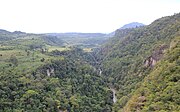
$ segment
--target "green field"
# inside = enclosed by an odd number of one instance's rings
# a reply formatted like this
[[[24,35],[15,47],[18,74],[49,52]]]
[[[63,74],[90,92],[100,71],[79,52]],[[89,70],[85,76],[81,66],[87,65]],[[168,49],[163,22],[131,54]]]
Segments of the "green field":
[[[64,58],[62,57],[53,57],[48,54],[54,50],[62,51],[69,50],[71,49],[59,46],[54,46],[50,45],[44,41],[41,37],[42,36],[32,35],[27,35],[22,38],[23,37],[21,37],[3,42],[3,41],[1,42],[0,47],[0,71],[5,71],[13,67],[13,69],[19,72],[28,73],[29,71],[29,73],[35,70],[39,67],[50,62],[51,60],[62,59]],[[15,66],[11,60],[11,58],[13,58],[18,62],[13,62],[18,64],[16,65]],[[48,49],[48,50],[43,52],[44,49]]]
[[[54,50],[62,51],[69,50],[71,49],[67,47],[63,47],[53,46],[47,46],[49,52],[53,51]]]

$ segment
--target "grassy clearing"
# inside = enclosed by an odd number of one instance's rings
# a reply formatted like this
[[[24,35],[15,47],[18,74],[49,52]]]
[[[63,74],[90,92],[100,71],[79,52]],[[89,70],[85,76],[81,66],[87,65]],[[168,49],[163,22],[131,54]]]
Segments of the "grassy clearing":
[[[24,57],[26,55],[25,51],[21,50],[13,49],[15,50],[0,50],[0,56],[1,54],[0,59],[0,61],[7,61],[12,55],[15,56],[20,57]]]
[[[46,44],[42,39],[37,36],[31,35],[33,36],[28,36],[16,39],[11,40],[6,42],[4,42],[1,44],[0,45],[0,71],[6,71],[10,69],[13,69],[13,71],[25,73],[30,73],[38,68],[38,67],[51,62],[51,60],[62,60],[65,58],[61,57],[56,57],[48,55],[49,52],[56,50],[62,51],[69,50],[71,49],[67,47],[51,46]],[[13,57],[15,57],[17,60],[17,65],[16,65],[9,60]],[[48,52],[47,51],[43,53],[42,52],[42,48],[47,48],[48,50]],[[31,47],[32,45],[34,46],[38,46],[39,48],[32,49]]]
[[[40,66],[47,63],[51,62],[51,60],[57,60],[55,59],[62,60],[65,58],[61,57],[56,57],[50,56],[46,54],[43,54],[39,51],[29,51],[29,55],[26,54],[28,53],[24,50],[16,49],[12,50],[0,50],[0,70],[6,69],[6,70],[12,67],[14,67],[15,71],[19,72],[28,73],[33,71]],[[18,62],[18,66],[14,66],[10,60],[11,56],[15,56],[17,58]]]
[[[83,48],[84,52],[92,52],[92,48],[84,48],[84,50]]]
[[[47,47],[49,52],[54,51],[52,50],[64,51],[69,50],[71,49],[67,47],[63,47],[53,46],[49,46]]]

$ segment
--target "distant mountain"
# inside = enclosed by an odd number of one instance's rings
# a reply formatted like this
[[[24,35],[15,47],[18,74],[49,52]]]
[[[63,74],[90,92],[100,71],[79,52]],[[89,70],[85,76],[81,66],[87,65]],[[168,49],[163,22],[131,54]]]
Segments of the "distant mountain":
[[[134,28],[142,26],[144,26],[144,24],[143,23],[135,22],[131,22],[133,23],[126,24],[122,27],[119,29],[121,29]]]
[[[25,32],[17,31],[15,31],[11,33],[15,34],[27,34]]]
[[[0,33],[10,33],[10,32],[3,29],[0,29]]]
[[[0,44],[4,44],[3,45],[10,43],[8,44],[23,44],[24,41],[26,47],[27,46],[33,44],[34,44],[34,40],[40,45],[46,45],[44,44],[55,46],[63,46],[64,42],[65,41],[63,41],[59,38],[55,36],[48,35],[42,34],[32,34],[19,31],[16,31],[12,32],[2,29],[0,29]],[[27,42],[28,40],[28,44]]]
[[[136,22],[131,22],[133,23],[126,24],[123,26],[115,31],[111,32],[112,33],[107,34],[107,36],[112,37],[116,35],[117,31],[118,30],[118,31],[121,30],[122,30],[123,33],[124,31],[124,29],[136,28],[137,27],[146,26],[142,23]]]
[[[71,33],[48,33],[47,35],[55,36],[62,37],[81,37],[88,38],[93,37],[93,38],[97,37],[101,37],[106,35],[107,34],[97,33],[79,33],[73,32]]]
[[[61,39],[67,43],[67,45],[74,46],[74,45],[77,46],[95,47],[99,46],[100,45],[106,41],[109,37],[113,37],[111,36],[106,34],[100,33],[79,33],[73,32],[75,33],[71,32],[73,33],[49,33],[45,35],[51,36],[55,36]]]

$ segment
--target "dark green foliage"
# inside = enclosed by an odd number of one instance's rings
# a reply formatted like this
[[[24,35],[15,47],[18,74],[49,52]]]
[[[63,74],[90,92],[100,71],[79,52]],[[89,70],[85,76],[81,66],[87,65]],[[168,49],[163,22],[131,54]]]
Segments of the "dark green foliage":
[[[175,45],[175,47],[171,47],[168,51],[164,57],[164,59],[158,63],[149,75],[147,76],[139,89],[137,89],[128,103],[125,108],[125,110],[132,111],[136,111],[139,109],[140,109],[144,112],[149,111],[175,111],[175,112],[180,110],[180,99],[179,101],[180,93],[180,65],[176,63],[180,58],[180,39],[179,37],[174,39],[178,42]],[[140,100],[138,100],[142,97],[146,98],[145,99],[143,102]],[[139,104],[143,104],[144,105],[139,105]],[[173,62],[172,60],[173,58]]]
[[[30,74],[23,74],[23,72],[16,73],[16,71],[12,68],[9,72],[1,73],[0,77],[1,83],[0,89],[1,95],[1,101],[0,106],[2,111],[10,110],[11,111],[52,111],[56,112],[60,110],[68,111],[81,112],[88,111],[86,112],[98,111],[100,112],[105,111],[110,112],[112,109],[112,94],[103,79],[94,69],[88,62],[92,58],[88,58],[89,55],[82,50],[78,48],[72,48],[72,50],[67,51],[64,53],[60,53],[60,51],[55,51],[49,54],[56,57],[64,57],[64,59],[58,60],[52,60],[51,62],[44,65],[38,68]]]
[[[16,56],[11,55],[10,59],[9,60],[14,66],[18,66],[18,58],[17,60]]]
[[[115,36],[106,44],[95,54],[96,58],[100,63],[99,67],[103,70],[102,74],[104,74],[106,78],[105,79],[108,83],[112,85],[118,90],[117,95],[119,99],[119,100],[122,98],[127,96],[128,98],[129,99],[134,91],[138,88],[140,83],[144,78],[146,76],[149,74],[156,62],[162,59],[165,51],[170,47],[170,43],[172,39],[180,35],[179,33],[180,25],[180,14],[178,14],[171,16],[162,18],[157,20],[151,24],[150,25],[138,28],[132,29],[117,30]],[[121,108],[125,105],[122,101],[118,101],[116,105],[115,106],[115,110]],[[178,55],[172,55],[172,61],[178,59]],[[126,102],[128,101],[127,99]]]
[[[4,112],[22,112],[26,111],[39,112],[56,112],[60,111],[77,112],[100,112],[123,111],[127,112],[140,111],[144,112],[151,111],[176,111],[180,110],[179,96],[180,62],[179,58],[180,54],[180,48],[179,44],[180,36],[180,13],[169,17],[164,17],[147,26],[138,28],[117,30],[114,37],[110,39],[107,43],[100,48],[93,49],[93,52],[85,52],[80,48],[74,47],[70,47],[66,50],[62,51],[58,50],[53,50],[60,46],[65,44],[58,37],[44,35],[28,34],[21,32],[8,32],[0,29],[0,63],[0,111]],[[99,40],[90,40],[93,38],[87,37],[90,39],[82,41],[88,44],[92,42],[99,43]],[[114,90],[118,100],[113,104],[113,95]],[[104,37],[104,34],[95,34],[95,35]],[[89,37],[89,34],[83,34]],[[51,49],[48,53],[48,48]]]
[[[45,42],[47,44],[53,46],[63,46],[64,45],[64,41],[61,40],[61,39],[54,36],[44,36],[43,34],[42,38]]]

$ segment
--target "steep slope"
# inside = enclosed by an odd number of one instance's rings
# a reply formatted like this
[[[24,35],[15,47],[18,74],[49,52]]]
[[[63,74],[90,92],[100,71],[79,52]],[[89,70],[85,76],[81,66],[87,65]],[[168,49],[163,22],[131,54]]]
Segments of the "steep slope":
[[[180,98],[179,100],[180,94],[180,37],[175,37],[177,38],[173,39],[170,45],[170,49],[167,50],[165,55],[163,59],[159,62],[157,64],[153,69],[149,75],[145,78],[143,82],[138,89],[134,92],[132,97],[131,98],[128,102],[123,111],[127,112],[140,111],[144,112],[151,111],[155,112],[164,111],[178,112],[180,109]]]
[[[164,51],[169,48],[171,40],[180,35],[180,14],[176,14],[176,15],[161,18],[155,21],[151,24],[147,26],[142,27],[133,29],[123,35],[121,34],[122,30],[118,30],[115,37],[110,40],[99,52],[96,58],[100,63],[100,67],[107,83],[109,83],[109,86],[113,87],[117,90],[118,90],[116,94],[118,99],[117,103],[114,104],[114,111],[120,110],[124,107],[126,103],[132,95],[133,92],[138,88],[140,83],[144,78],[146,76],[152,71],[152,69],[156,63],[164,57]]]

